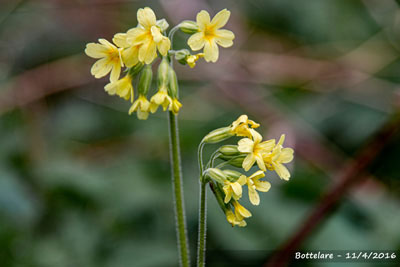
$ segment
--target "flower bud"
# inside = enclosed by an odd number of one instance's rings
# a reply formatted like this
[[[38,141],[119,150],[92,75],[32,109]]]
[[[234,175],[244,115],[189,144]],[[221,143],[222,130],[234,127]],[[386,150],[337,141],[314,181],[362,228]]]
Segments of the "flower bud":
[[[190,51],[187,49],[182,49],[175,52],[175,59],[180,63],[184,65],[186,64],[186,61],[187,57],[191,55]]]
[[[168,70],[168,92],[172,99],[177,98],[178,98],[179,94],[179,90],[177,78],[176,74],[172,67],[169,67]]]
[[[163,32],[167,30],[169,26],[168,22],[164,19],[159,19],[161,20],[158,20],[157,19],[156,24],[161,30]]]
[[[212,131],[203,138],[202,142],[207,143],[217,143],[225,140],[233,136],[234,136],[231,131],[230,128],[231,127],[223,127]]]
[[[149,64],[145,66],[141,73],[141,74],[138,85],[138,91],[140,95],[142,95],[146,96],[148,92],[151,85],[152,79],[152,73],[151,64],[150,66]]]
[[[224,156],[227,156],[232,157],[240,155],[240,153],[237,145],[224,145],[219,148],[219,152]]]
[[[219,183],[224,184],[224,182],[228,179],[227,177],[222,170],[215,168],[210,168],[206,170],[206,175],[207,175],[214,180]]]
[[[160,64],[159,64],[157,76],[158,89],[162,88],[160,87],[164,87],[166,88],[168,81],[168,73],[169,67],[168,60],[165,58],[163,58]]]
[[[242,174],[243,173],[241,173],[237,171],[226,169],[228,170],[223,170],[223,172],[227,177],[230,182],[235,182],[239,179]]]
[[[193,21],[185,20],[187,21],[184,21],[179,24],[179,28],[180,28],[182,32],[189,34],[193,34],[199,31],[198,25]]]
[[[227,161],[229,161],[229,165],[239,168],[242,168],[242,165],[244,160],[246,156],[247,155],[239,155],[239,156],[227,158],[221,157],[221,159],[223,159]]]
[[[138,63],[130,68],[129,69],[128,74],[129,72],[129,74],[133,79],[143,68],[144,64],[142,62],[138,62]]]

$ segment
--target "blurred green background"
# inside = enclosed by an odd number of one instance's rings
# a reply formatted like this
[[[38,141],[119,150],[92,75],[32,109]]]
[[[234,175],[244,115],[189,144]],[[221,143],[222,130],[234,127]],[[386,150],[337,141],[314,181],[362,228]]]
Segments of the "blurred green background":
[[[232,11],[231,19],[226,27],[236,33],[234,47],[220,50],[220,60],[215,64],[201,62],[193,69],[177,65],[183,107],[180,113],[181,146],[188,226],[193,262],[197,236],[198,180],[196,150],[202,137],[215,128],[228,125],[242,113],[262,124],[261,130],[265,138],[278,138],[282,132],[287,136],[286,146],[295,148],[295,161],[289,165],[292,175],[290,182],[283,182],[272,172],[266,176],[272,184],[271,190],[261,195],[261,206],[253,206],[245,199],[244,204],[253,214],[246,228],[231,228],[210,192],[208,196],[208,234],[209,266],[236,266],[262,266],[267,254],[277,249],[297,231],[308,215],[337,182],[337,174],[366,146],[373,135],[394,116],[400,105],[400,9],[397,1],[360,0],[302,1],[278,0],[206,1],[64,0],[6,1],[0,3],[0,266],[60,267],[75,266],[92,267],[161,266],[178,266],[168,147],[167,114],[160,111],[144,122],[128,115],[129,103],[108,95],[103,89],[108,79],[94,80],[89,71],[94,61],[83,54],[86,43],[102,38],[111,39],[114,34],[136,26],[136,10],[145,6],[153,8],[159,18],[165,17],[172,26],[185,19],[194,19],[197,12],[204,8],[213,15],[224,7]],[[400,138],[397,134],[368,167],[365,178],[342,197],[342,204],[309,235],[302,247],[306,250],[400,250],[400,173],[399,158]],[[184,48],[187,36],[179,33],[176,37],[175,47]],[[376,263],[361,263],[360,266],[376,266]],[[307,266],[318,266],[322,263],[308,262]]]

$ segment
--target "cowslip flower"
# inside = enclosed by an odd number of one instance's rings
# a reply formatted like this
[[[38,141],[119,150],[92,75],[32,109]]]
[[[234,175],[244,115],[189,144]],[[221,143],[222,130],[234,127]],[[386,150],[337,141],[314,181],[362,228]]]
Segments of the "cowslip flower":
[[[247,224],[241,216],[238,218],[231,210],[227,210],[225,215],[227,220],[232,226],[233,227],[237,225],[241,227],[245,227]]]
[[[86,46],[85,53],[90,57],[98,59],[94,64],[91,69],[91,74],[96,78],[100,78],[106,76],[111,70],[110,81],[113,82],[118,81],[121,71],[121,67],[125,67],[124,66],[121,56],[121,50],[111,43],[104,39],[99,39],[99,43],[88,43]]]
[[[270,182],[258,180],[266,176],[265,175],[264,172],[259,170],[250,176],[246,178],[243,174],[244,179],[245,178],[247,186],[248,186],[248,193],[250,202],[254,205],[259,205],[260,201],[259,195],[257,191],[257,190],[261,192],[268,192],[271,186]]]
[[[138,57],[139,61],[149,64],[157,57],[157,48],[162,56],[166,56],[171,45],[170,41],[167,37],[162,34],[161,29],[157,24],[156,16],[151,8],[146,7],[138,10],[137,15],[137,19],[139,23],[138,27],[132,29],[127,32],[127,41],[130,45],[135,46],[139,46],[138,53]]]
[[[193,51],[198,51],[204,47],[204,57],[207,62],[217,62],[219,55],[219,50],[218,45],[226,48],[233,45],[234,33],[228,30],[221,29],[227,22],[230,16],[230,11],[223,9],[215,15],[211,21],[210,16],[208,12],[203,10],[197,14],[196,21],[198,28],[198,32],[192,35],[188,40],[188,44]]]
[[[253,139],[248,138],[244,138],[238,141],[238,150],[243,153],[247,154],[243,162],[242,166],[245,171],[248,171],[253,165],[256,161],[258,166],[261,170],[266,171],[266,167],[263,158],[263,154],[267,153],[273,149],[275,144],[275,140],[270,140],[262,142],[262,136],[257,132],[253,129],[250,129],[251,134]]]
[[[169,96],[166,88],[160,88],[160,89],[156,94],[151,97],[150,102],[151,102],[150,109],[151,113],[155,113],[160,105],[163,107],[163,111],[166,111],[168,107],[172,104],[172,100],[170,96]]]
[[[132,79],[130,75],[129,74],[115,82],[108,83],[105,87],[105,91],[109,93],[111,95],[115,95],[115,94],[122,98],[126,99],[124,100],[129,100],[130,98],[131,102],[133,102],[134,96],[134,92],[132,84]]]
[[[290,176],[290,172],[288,170],[283,164],[284,163],[288,163],[292,161],[293,160],[293,156],[294,150],[290,148],[283,148],[283,143],[285,139],[285,135],[283,134],[282,134],[278,142],[274,147],[269,153],[264,153],[262,157],[265,164],[269,170],[274,170],[282,180],[289,180]]]
[[[245,137],[252,138],[252,134],[250,130],[252,128],[257,128],[261,125],[251,120],[249,120],[247,115],[241,115],[237,120],[232,123],[231,128],[232,133],[233,133],[237,136],[241,136]]]
[[[182,106],[182,105],[177,98],[173,98],[171,104],[169,106],[169,110],[173,112],[175,115],[179,113],[179,111]]]
[[[129,115],[134,112],[137,112],[137,115],[138,119],[142,120],[146,120],[148,118],[150,109],[150,103],[144,95],[139,95],[138,99],[135,101],[129,110]]]
[[[243,176],[242,176],[235,182],[230,182],[229,180],[225,180],[224,183],[223,190],[225,194],[225,197],[224,202],[227,203],[233,198],[235,200],[237,200],[241,198],[242,194],[242,187],[246,182],[246,178]]]
[[[189,66],[190,68],[194,68],[196,64],[196,63],[200,58],[204,57],[204,53],[199,53],[195,55],[190,55],[186,58],[186,62]]]

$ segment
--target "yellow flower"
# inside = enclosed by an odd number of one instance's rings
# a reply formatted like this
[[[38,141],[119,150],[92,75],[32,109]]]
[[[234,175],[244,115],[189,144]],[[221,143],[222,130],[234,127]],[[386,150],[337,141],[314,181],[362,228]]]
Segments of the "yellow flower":
[[[92,67],[91,70],[91,74],[96,78],[100,78],[106,76],[111,70],[110,81],[113,82],[118,80],[120,75],[121,69],[124,65],[121,56],[121,49],[118,49],[116,46],[104,39],[99,39],[99,43],[90,43],[86,45],[85,53],[90,57],[98,59]]]
[[[241,198],[242,194],[242,187],[246,182],[246,178],[245,176],[241,176],[236,182],[230,182],[229,180],[225,180],[224,183],[223,190],[225,194],[225,197],[224,202],[227,203],[231,200],[232,196],[234,200],[237,200]]]
[[[248,187],[248,191],[250,202],[254,205],[259,205],[260,201],[259,195],[257,191],[256,190],[263,192],[268,192],[271,186],[270,182],[264,181],[260,181],[259,179],[264,177],[265,176],[264,172],[259,170],[250,176],[246,178],[246,183]]]
[[[186,58],[186,63],[191,67],[189,68],[194,68],[196,64],[196,63],[200,58],[204,57],[204,53],[199,53],[195,55],[191,55]]]
[[[225,47],[229,47],[233,45],[234,33],[228,30],[221,29],[227,22],[230,16],[230,11],[224,9],[215,15],[213,19],[210,22],[210,16],[207,11],[203,10],[197,14],[196,21],[199,29],[197,33],[193,34],[188,40],[188,44],[194,52],[204,48],[205,60],[208,62],[216,62],[219,56],[219,52],[218,45]]]
[[[249,124],[251,128],[257,128],[261,125],[251,120],[249,120],[247,115],[241,115],[237,120],[233,122],[231,126],[231,130],[234,134],[238,136],[242,136],[250,138],[252,138],[252,134],[249,127]]]
[[[163,107],[163,111],[166,111],[169,105],[170,106],[172,104],[172,100],[170,96],[168,94],[167,89],[162,87],[150,100],[151,103],[150,108],[151,113],[155,113],[157,110],[159,105],[161,105]]]
[[[253,139],[248,138],[244,138],[238,141],[238,150],[243,153],[246,153],[247,155],[243,162],[242,166],[245,171],[248,171],[253,165],[256,161],[258,166],[261,170],[266,171],[266,167],[263,160],[263,154],[267,153],[273,149],[275,142],[274,140],[270,140],[262,142],[262,136],[257,132],[253,129],[250,129],[251,134]]]
[[[123,48],[121,54],[122,60],[125,64],[127,67],[131,67],[137,64],[138,62],[138,56],[140,45],[131,45],[127,40],[128,35],[125,33],[118,33],[114,35],[113,41],[118,47]]]
[[[288,163],[292,161],[293,160],[293,156],[294,150],[290,148],[283,148],[283,143],[285,139],[285,135],[283,134],[282,134],[279,141],[269,153],[264,153],[263,156],[263,160],[269,170],[275,170],[275,171],[281,179],[288,180],[289,180],[290,176],[290,172],[288,170],[283,164],[284,163]]]
[[[129,74],[115,82],[108,83],[105,87],[105,91],[109,93],[110,95],[114,95],[116,94],[122,98],[126,100],[132,99],[131,100],[131,102],[133,102],[134,96],[134,92],[132,84],[132,79],[130,75]]]
[[[173,98],[171,104],[169,106],[169,110],[173,112],[175,115],[178,114],[179,111],[182,106],[182,105],[178,100],[177,98]]]
[[[238,218],[231,210],[227,210],[226,212],[226,216],[227,220],[232,226],[236,226],[237,225],[241,227],[244,227],[248,224],[244,221],[243,217],[239,217],[239,220]]]
[[[129,115],[130,114],[136,111],[137,111],[137,117],[141,120],[145,120],[148,118],[150,106],[150,103],[144,95],[139,95],[138,99],[134,102],[129,111]]]
[[[137,18],[139,23],[138,27],[132,29],[127,32],[127,41],[130,45],[135,46],[140,46],[138,50],[138,57],[139,61],[149,64],[157,57],[157,48],[162,56],[166,56],[171,45],[170,41],[167,37],[163,35],[160,28],[157,24],[156,17],[152,9],[146,7],[138,10],[137,14]]]

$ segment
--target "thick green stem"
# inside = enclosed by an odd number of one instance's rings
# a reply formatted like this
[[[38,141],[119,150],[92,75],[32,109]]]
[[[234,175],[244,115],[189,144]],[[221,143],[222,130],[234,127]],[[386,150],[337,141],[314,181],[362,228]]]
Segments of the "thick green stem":
[[[180,262],[180,266],[186,267],[190,266],[189,250],[188,243],[186,222],[184,205],[183,198],[183,188],[182,177],[181,164],[179,144],[179,138],[178,123],[177,116],[170,112],[169,113],[169,121],[170,143],[171,158],[172,174],[172,180],[174,196],[174,209],[176,221],[177,240]]]
[[[200,195],[199,214],[199,218],[198,239],[197,262],[197,267],[201,267],[205,266],[205,261],[206,241],[206,225],[207,219],[206,212],[207,208],[206,197],[207,196],[206,189],[207,182],[202,179],[200,182]]]

